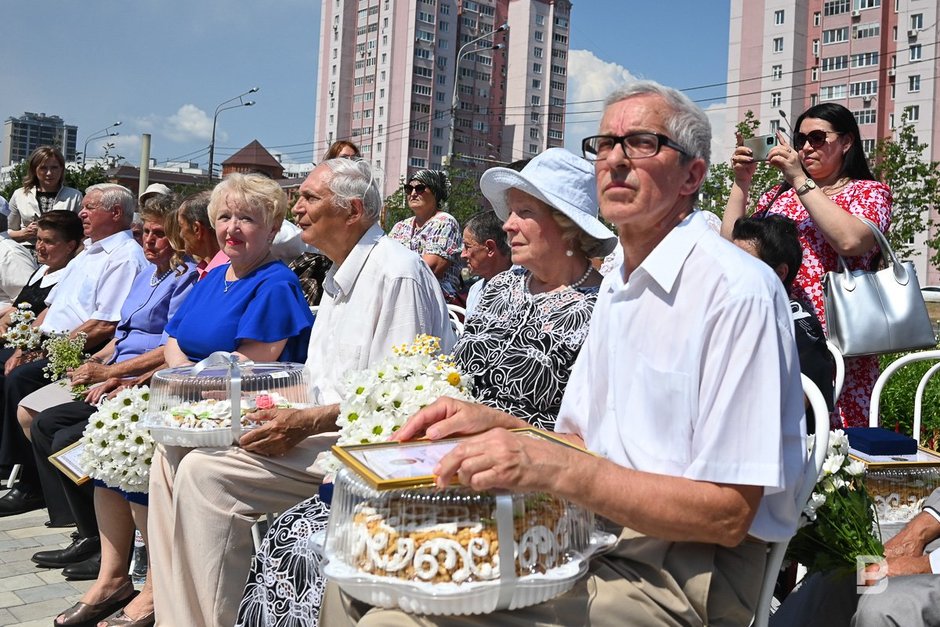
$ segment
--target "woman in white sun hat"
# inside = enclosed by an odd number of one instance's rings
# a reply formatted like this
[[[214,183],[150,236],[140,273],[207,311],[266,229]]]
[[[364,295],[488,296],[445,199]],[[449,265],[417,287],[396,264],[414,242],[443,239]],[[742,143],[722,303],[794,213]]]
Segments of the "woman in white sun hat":
[[[531,160],[520,173],[507,168],[493,168],[484,173],[479,184],[503,221],[515,264],[521,266],[496,275],[487,283],[476,311],[470,317],[454,351],[456,367],[474,378],[474,394],[480,402],[507,412],[543,429],[552,430],[569,374],[586,334],[601,278],[590,263],[590,257],[603,257],[613,249],[617,239],[597,220],[596,183],[592,164],[560,148],[552,148]],[[307,549],[310,534],[326,527],[328,508],[316,497],[289,509],[273,524],[256,555],[236,624],[240,627],[316,627],[324,586],[318,557]]]

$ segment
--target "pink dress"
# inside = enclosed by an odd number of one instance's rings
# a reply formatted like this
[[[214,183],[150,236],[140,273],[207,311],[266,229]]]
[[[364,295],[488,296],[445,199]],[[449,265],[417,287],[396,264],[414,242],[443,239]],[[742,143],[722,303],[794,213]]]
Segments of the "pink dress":
[[[825,329],[826,323],[822,292],[822,278],[828,272],[837,269],[838,255],[825,239],[792,189],[785,192],[768,207],[778,189],[777,185],[760,198],[756,211],[782,215],[794,221],[798,227],[803,253],[803,261],[791,290],[791,297],[810,304]],[[879,364],[876,355],[846,359],[845,382],[837,408],[841,423],[834,426],[867,426],[872,389],[879,374]],[[830,198],[851,215],[868,218],[884,232],[889,229],[892,207],[892,196],[890,188],[881,182],[868,180],[854,180]],[[845,259],[850,269],[867,269],[878,248],[875,248],[864,255]]]

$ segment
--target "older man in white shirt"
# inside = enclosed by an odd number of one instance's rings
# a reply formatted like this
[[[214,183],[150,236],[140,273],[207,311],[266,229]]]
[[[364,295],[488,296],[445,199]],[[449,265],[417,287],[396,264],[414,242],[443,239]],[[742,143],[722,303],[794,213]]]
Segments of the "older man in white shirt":
[[[121,309],[136,275],[147,263],[141,248],[129,231],[137,201],[130,190],[117,184],[100,184],[87,188],[79,214],[86,237],[83,251],[70,262],[58,284],[53,288],[45,302],[50,306],[40,314],[36,322],[43,333],[86,334],[86,350],[90,352],[110,340],[119,321]],[[22,474],[19,483],[0,500],[0,517],[37,509],[42,502],[32,451],[16,419],[16,408],[20,400],[47,383],[41,371],[48,361],[44,359],[23,363],[22,352],[18,351],[5,363],[3,435],[0,441],[0,465],[22,464]]]
[[[788,301],[775,274],[712,232],[693,204],[708,168],[710,129],[704,113],[680,92],[640,80],[609,96],[598,135],[584,140],[585,157],[595,162],[600,210],[618,228],[625,261],[602,282],[588,335],[572,372],[555,430],[596,452],[598,456],[506,431],[525,423],[494,410],[443,398],[417,415],[398,432],[401,440],[425,433],[435,438],[490,429],[456,447],[438,466],[439,486],[456,479],[477,490],[548,491],[585,506],[621,529],[619,543],[610,553],[593,561],[589,573],[570,592],[544,604],[474,618],[414,617],[399,611],[371,609],[329,588],[323,612],[329,625],[378,626],[469,624],[530,625],[747,625],[756,607],[768,542],[785,539],[795,531],[799,514],[794,492],[805,460],[802,392]]]
[[[334,443],[339,404],[343,396],[342,381],[348,372],[372,366],[391,353],[391,348],[424,333],[440,337],[447,351],[455,340],[439,284],[419,256],[385,237],[377,222],[382,200],[367,162],[336,158],[320,164],[303,182],[294,212],[305,242],[315,246],[334,262],[324,281],[324,294],[311,335],[307,363],[316,408],[271,412],[269,423],[242,436],[239,448],[193,450],[182,456],[178,449],[159,447],[151,472],[149,524],[157,625],[232,626],[248,575],[252,545],[250,527],[259,514],[281,511],[315,494],[324,474],[313,462]]]
[[[0,310],[10,306],[17,297],[24,286],[35,271],[38,266],[30,250],[13,240],[5,238],[0,238]]]

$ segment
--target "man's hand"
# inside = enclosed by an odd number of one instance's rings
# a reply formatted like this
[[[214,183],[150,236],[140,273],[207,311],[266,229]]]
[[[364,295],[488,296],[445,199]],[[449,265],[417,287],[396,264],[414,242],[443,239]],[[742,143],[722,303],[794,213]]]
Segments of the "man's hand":
[[[479,404],[462,401],[447,397],[442,397],[411,417],[390,439],[397,441],[407,441],[422,437],[434,440],[461,435],[469,435],[483,432],[498,427],[509,429],[529,426],[527,423],[498,410]]]
[[[922,555],[917,557],[902,556],[900,557],[887,557],[884,564],[871,564],[865,567],[866,572],[870,577],[865,579],[865,585],[874,585],[884,577],[882,576],[893,577],[923,574],[931,574],[932,572],[928,556]],[[887,566],[886,572],[882,567],[885,563]]]
[[[91,384],[101,382],[109,378],[110,368],[102,364],[88,361],[68,373],[72,385]]]
[[[919,557],[923,556],[925,548],[929,543],[940,536],[940,523],[927,512],[921,512],[905,525],[902,530],[885,544],[885,558],[908,557]]]
[[[252,420],[265,423],[260,426],[247,432],[240,438],[239,443],[245,450],[265,456],[282,456],[286,454],[300,442],[310,436],[335,428],[335,419],[338,412],[338,405],[298,409],[282,409],[258,411],[252,415]]]
[[[578,466],[576,457],[585,454],[564,446],[524,434],[512,433],[504,429],[494,429],[461,443],[441,460],[434,472],[439,487],[447,487],[456,476],[460,483],[478,491],[499,488],[521,491],[553,491],[553,480],[566,470]]]

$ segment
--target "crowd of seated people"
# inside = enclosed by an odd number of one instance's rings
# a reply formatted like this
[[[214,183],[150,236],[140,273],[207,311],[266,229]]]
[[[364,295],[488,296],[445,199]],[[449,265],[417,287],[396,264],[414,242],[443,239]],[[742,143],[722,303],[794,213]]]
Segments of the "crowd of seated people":
[[[50,527],[76,526],[70,546],[35,553],[35,564],[94,582],[78,602],[55,617],[55,625],[233,625],[410,624],[407,618],[357,605],[323,580],[316,558],[302,551],[311,530],[325,527],[328,506],[315,496],[326,477],[314,461],[335,442],[338,411],[348,373],[372,367],[418,334],[435,335],[473,382],[478,405],[441,401],[418,414],[397,437],[480,434],[443,460],[442,469],[475,488],[546,489],[587,506],[624,528],[618,548],[589,574],[600,601],[593,607],[583,586],[566,602],[518,620],[565,624],[566,618],[680,610],[681,620],[715,611],[739,618],[753,612],[754,582],[767,544],[793,533],[799,509],[791,501],[804,438],[797,352],[783,283],[797,272],[790,266],[779,277],[719,237],[693,206],[708,163],[709,131],[700,110],[679,93],[650,82],[611,96],[598,135],[585,139],[582,157],[555,147],[517,169],[492,168],[478,182],[492,208],[462,225],[443,209],[450,188],[445,172],[420,169],[407,178],[408,203],[415,215],[384,232],[379,221],[382,199],[373,169],[350,142],[339,142],[303,182],[293,208],[277,182],[258,174],[230,174],[212,189],[182,198],[158,188],[139,198],[120,185],[102,184],[85,189],[78,213],[51,208],[16,230],[34,245],[30,270],[0,313],[1,327],[19,301],[32,303],[41,333],[85,334],[89,359],[57,384],[44,378],[45,355],[5,351],[0,404],[0,470],[20,468],[17,483],[0,499],[0,517],[47,507]],[[161,368],[191,366],[220,350],[254,361],[304,362],[309,379],[311,407],[260,411],[262,426],[244,433],[236,447],[204,449],[157,445],[147,494],[121,492],[98,481],[76,486],[47,457],[79,439],[98,402],[123,387],[145,384]],[[503,429],[524,425],[555,431],[601,454],[590,458],[519,441]],[[766,429],[736,442],[731,461],[719,451],[735,420],[753,410],[768,415]],[[145,536],[151,558],[146,584],[137,592],[126,571],[135,527]],[[464,303],[461,256],[480,279],[459,338],[449,320],[448,303]],[[521,451],[544,469],[503,478],[494,469],[485,485],[472,481],[484,460],[490,469]],[[267,512],[284,512],[252,558],[251,525]],[[717,570],[725,576],[718,588],[676,589],[675,580]],[[639,559],[657,594],[635,587],[618,573]],[[43,198],[62,186],[39,166],[34,187]],[[638,533],[648,538],[656,567],[632,550]],[[712,558],[681,564],[693,545],[714,547]],[[618,265],[605,277],[594,268],[617,247]],[[670,433],[671,458],[656,454],[663,428]],[[92,385],[83,401],[71,400],[70,385]],[[663,506],[639,513],[640,503],[656,494]],[[712,520],[694,506],[706,502],[721,513]],[[618,228],[619,239],[598,220],[598,210]],[[142,225],[140,244],[130,230],[136,213]],[[655,343],[668,335],[671,349],[657,352]],[[617,477],[609,486],[590,478]]]

